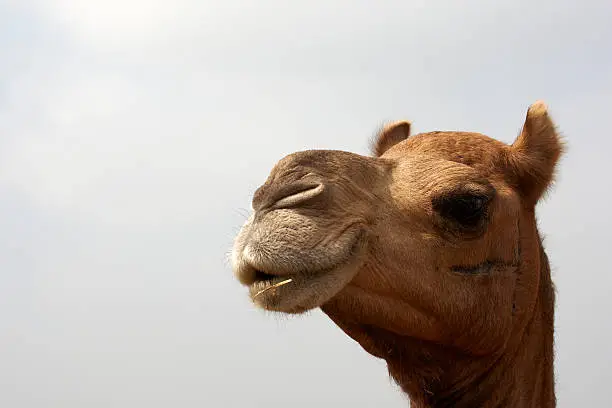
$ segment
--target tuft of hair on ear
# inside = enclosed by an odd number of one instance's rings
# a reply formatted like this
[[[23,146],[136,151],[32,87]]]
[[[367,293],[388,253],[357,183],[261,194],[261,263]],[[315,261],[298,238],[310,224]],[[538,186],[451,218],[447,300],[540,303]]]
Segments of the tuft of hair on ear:
[[[520,193],[530,205],[535,205],[545,193],[553,181],[558,160],[565,150],[564,142],[558,134],[554,124],[549,115],[547,105],[542,101],[537,101],[529,107],[521,133],[510,147],[509,162],[514,182]]]
[[[406,139],[410,136],[411,125],[410,121],[399,121],[388,124],[382,127],[377,133],[371,144],[372,154],[376,157],[382,156],[385,152],[398,143]]]

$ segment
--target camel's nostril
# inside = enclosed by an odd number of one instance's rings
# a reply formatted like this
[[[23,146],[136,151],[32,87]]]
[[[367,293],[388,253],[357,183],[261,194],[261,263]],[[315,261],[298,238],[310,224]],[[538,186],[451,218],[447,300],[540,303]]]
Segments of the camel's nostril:
[[[296,206],[304,203],[322,194],[325,190],[325,185],[319,183],[314,185],[310,184],[306,185],[302,184],[296,184],[291,186],[287,189],[279,194],[280,198],[277,199],[272,206],[274,208],[287,208]]]

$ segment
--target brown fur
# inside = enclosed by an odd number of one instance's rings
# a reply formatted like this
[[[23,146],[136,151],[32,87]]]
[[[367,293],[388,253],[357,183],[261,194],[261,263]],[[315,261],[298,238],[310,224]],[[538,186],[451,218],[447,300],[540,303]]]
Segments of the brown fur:
[[[265,309],[294,314],[319,307],[347,334],[371,354],[387,361],[390,374],[410,397],[413,407],[554,407],[553,353],[554,293],[548,262],[536,225],[535,205],[552,181],[556,164],[564,148],[542,102],[530,106],[521,134],[511,146],[474,132],[430,132],[409,137],[410,123],[401,121],[382,129],[373,147],[375,158],[338,151],[304,151],[287,156],[276,165],[265,184],[254,194],[254,212],[237,236],[233,252],[233,269],[242,283],[248,286],[254,303]],[[293,282],[255,296],[257,292],[289,277]]]
[[[407,121],[399,121],[387,125],[382,128],[377,135],[372,144],[372,149],[375,156],[378,157],[382,156],[387,150],[410,136],[411,127],[411,123]]]

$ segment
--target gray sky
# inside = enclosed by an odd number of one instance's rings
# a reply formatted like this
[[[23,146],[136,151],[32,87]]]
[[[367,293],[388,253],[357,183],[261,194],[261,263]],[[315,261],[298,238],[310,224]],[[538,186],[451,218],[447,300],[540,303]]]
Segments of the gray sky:
[[[134,0],[0,0],[0,387],[0,407],[308,407],[312,406],[403,407],[407,400],[389,380],[384,363],[366,354],[318,311],[295,320],[275,316],[253,309],[225,259],[233,238],[250,210],[250,196],[277,160],[289,152],[310,148],[335,148],[366,154],[369,136],[385,120],[412,119],[414,132],[437,130],[473,130],[511,143],[520,129],[528,104],[543,98],[570,145],[554,191],[538,210],[558,289],[556,364],[559,406],[604,406],[609,400],[612,330],[609,316],[612,279],[608,264],[611,195],[607,171],[612,143],[607,124],[612,104],[612,5],[607,1],[351,1],[311,0],[307,2],[268,1]]]

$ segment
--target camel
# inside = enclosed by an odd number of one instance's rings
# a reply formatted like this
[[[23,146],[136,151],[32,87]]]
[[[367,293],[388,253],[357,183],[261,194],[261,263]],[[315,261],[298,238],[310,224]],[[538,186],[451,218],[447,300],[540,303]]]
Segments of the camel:
[[[386,361],[390,375],[408,396],[412,407],[556,407],[553,370],[554,290],[548,261],[536,223],[535,208],[553,181],[556,165],[565,147],[542,101],[529,106],[521,133],[511,145],[476,132],[440,131],[410,135],[411,123],[403,120],[383,127],[374,140],[372,156],[334,150],[308,150],[287,155],[276,164],[264,184],[252,196],[253,211],[234,241],[231,264],[236,278],[247,287],[254,305],[269,311],[296,315],[318,307],[342,330],[370,354]]]

